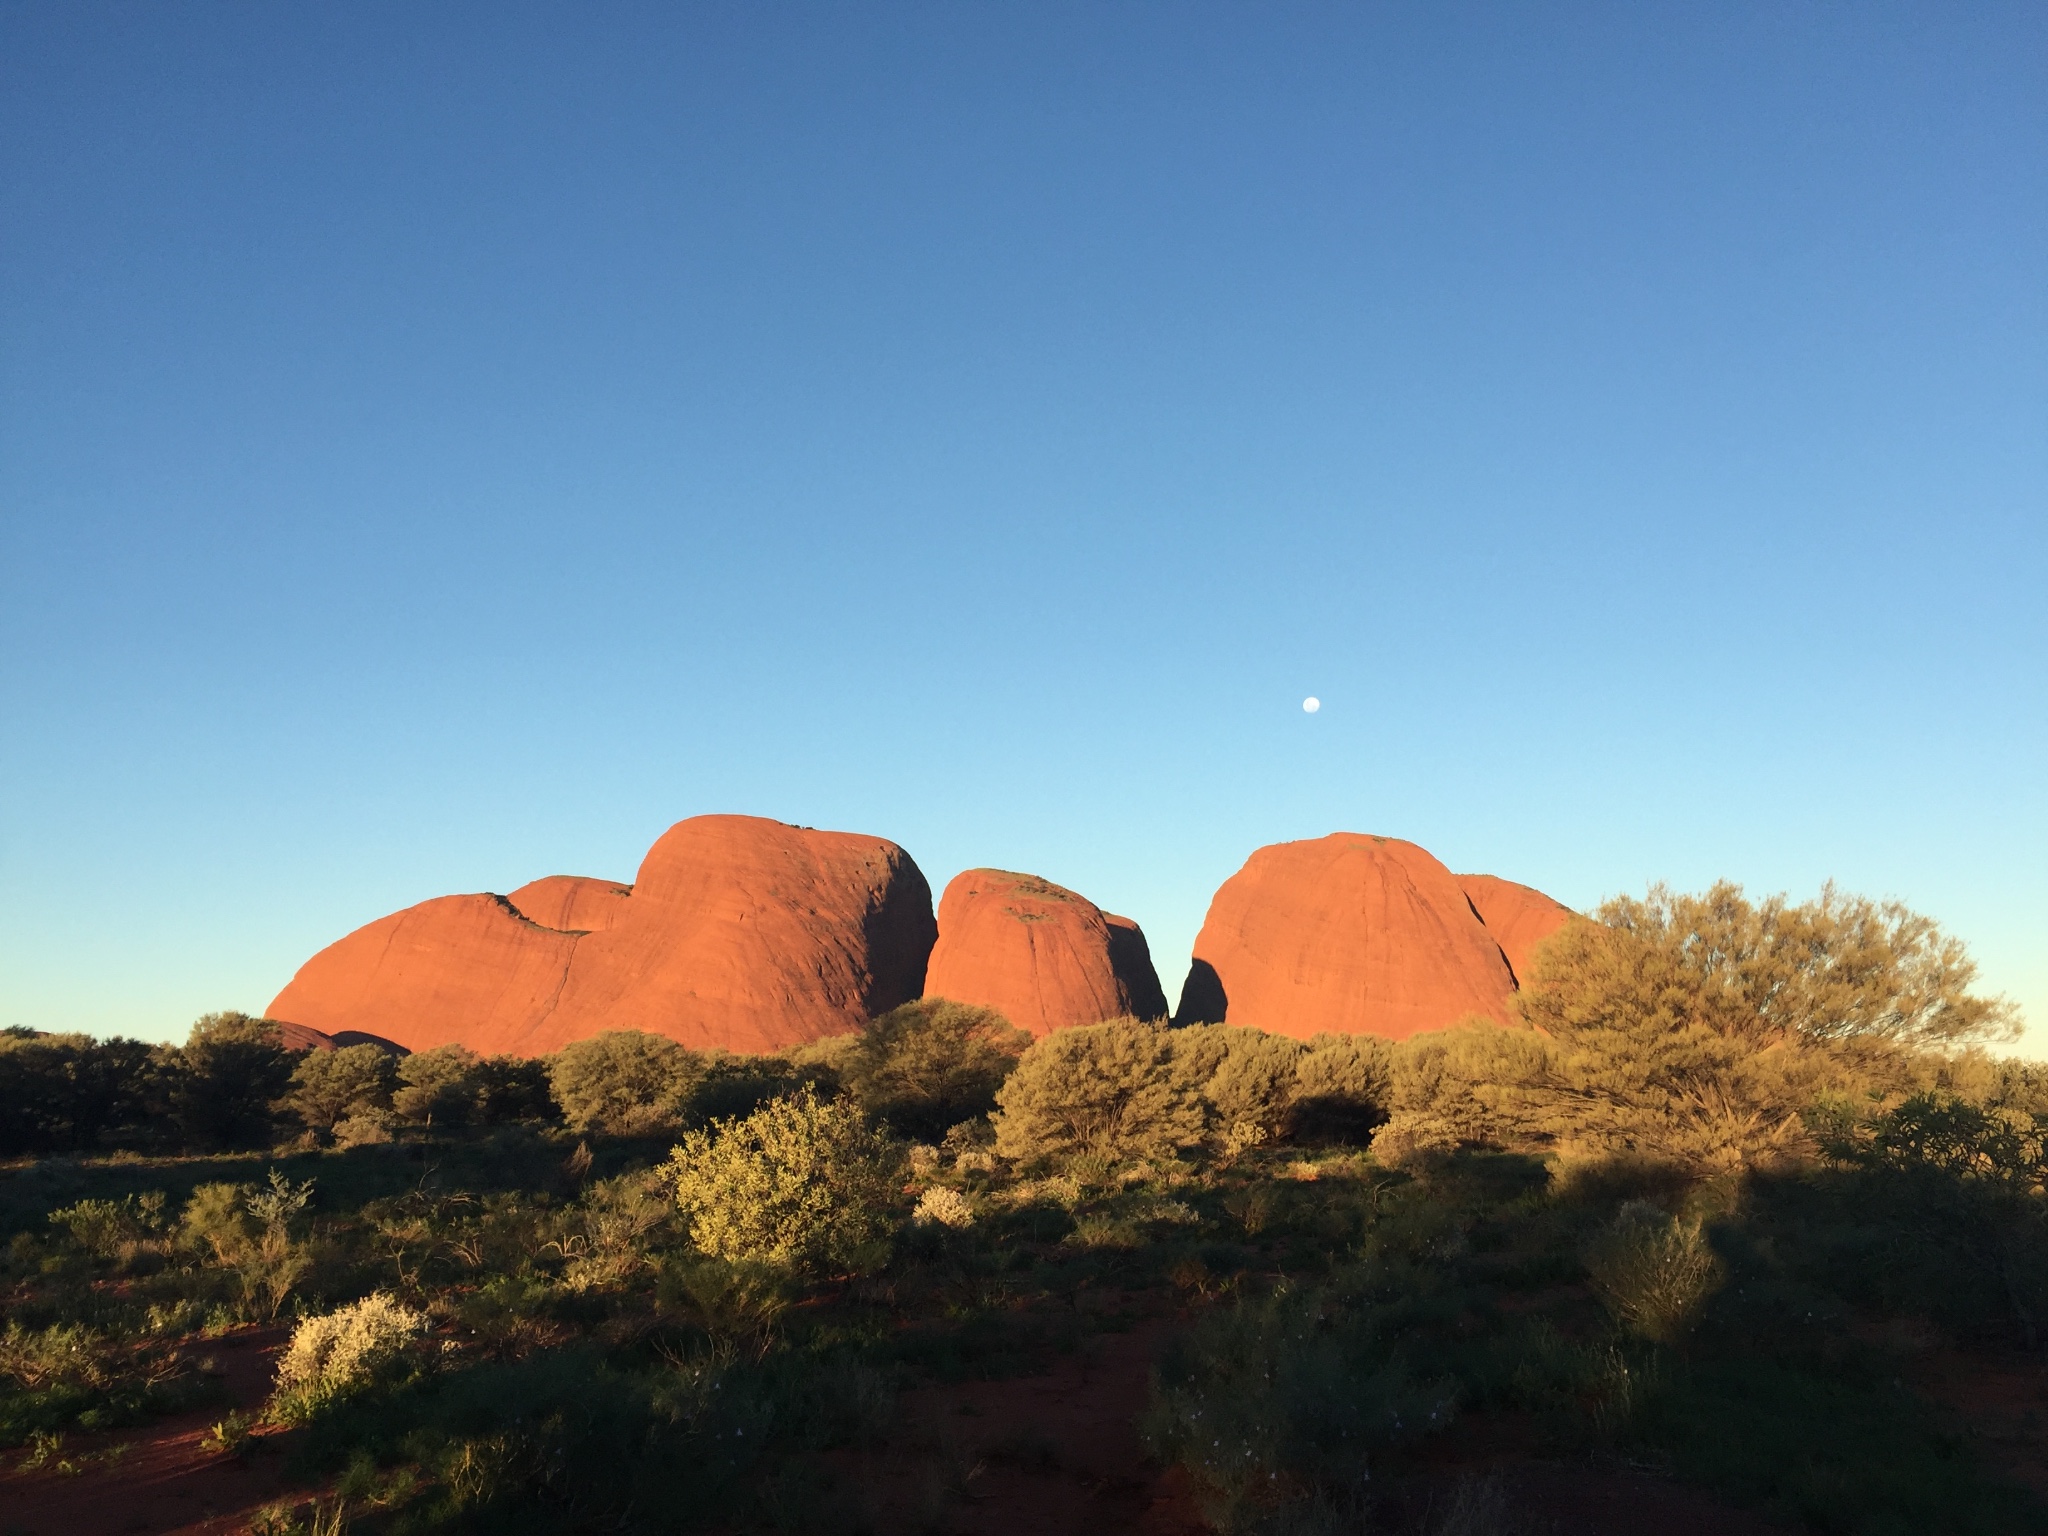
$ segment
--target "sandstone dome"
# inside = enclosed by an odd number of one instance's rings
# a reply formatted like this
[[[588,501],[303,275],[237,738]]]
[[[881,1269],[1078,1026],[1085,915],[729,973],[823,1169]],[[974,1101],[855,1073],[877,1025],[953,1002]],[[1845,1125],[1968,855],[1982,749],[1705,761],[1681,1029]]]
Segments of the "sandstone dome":
[[[1508,959],[1458,877],[1422,848],[1398,839],[1340,832],[1323,838],[1261,847],[1217,892],[1198,936],[1176,1023],[1228,1021],[1302,1039],[1327,1031],[1401,1039],[1478,1014],[1504,1023],[1516,980]]]
[[[868,1018],[920,995],[935,933],[929,886],[908,853],[882,838],[801,828],[753,816],[701,816],[677,823],[650,848],[632,885],[575,876],[548,877],[507,896],[480,894],[437,898],[377,920],[312,956],[271,1004],[269,1015],[326,1032],[365,1030],[416,1050],[457,1042],[479,1052],[539,1055],[607,1029],[640,1029],[696,1047],[760,1053],[859,1028]]]
[[[1473,908],[1502,951],[1513,972],[1518,986],[1528,982],[1532,955],[1537,946],[1567,924],[1575,914],[1570,909],[1534,888],[1488,875],[1462,875],[1457,878]]]
[[[926,978],[926,994],[995,1009],[1035,1037],[1128,1014],[1149,1018],[1164,1017],[1166,1005],[1141,929],[1131,920],[1106,913],[1077,893],[1033,875],[993,869],[973,869],[956,876],[945,888],[938,909],[938,937]]]

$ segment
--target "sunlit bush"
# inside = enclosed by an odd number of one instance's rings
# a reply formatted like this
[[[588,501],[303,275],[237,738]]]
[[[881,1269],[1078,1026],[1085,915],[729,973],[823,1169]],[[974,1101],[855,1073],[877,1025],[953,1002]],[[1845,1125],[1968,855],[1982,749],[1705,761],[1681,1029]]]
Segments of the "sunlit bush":
[[[1119,1160],[1173,1156],[1200,1143],[1207,1129],[1204,1107],[1182,1064],[1176,1058],[1172,1032],[1158,1025],[1125,1019],[1054,1032],[1027,1050],[997,1096],[996,1152],[1014,1160],[1083,1155]]]
[[[369,1384],[401,1357],[409,1345],[426,1330],[427,1318],[387,1293],[378,1292],[323,1316],[308,1318],[298,1324],[280,1360],[277,1375],[279,1391],[272,1412],[289,1423],[323,1401]]]
[[[892,1142],[871,1128],[857,1107],[844,1101],[822,1101],[808,1091],[796,1098],[773,1101],[743,1119],[721,1121],[684,1137],[664,1170],[695,1246],[706,1255],[734,1262],[760,1262],[802,1270],[845,1269],[869,1262],[890,1226],[898,1156]]]

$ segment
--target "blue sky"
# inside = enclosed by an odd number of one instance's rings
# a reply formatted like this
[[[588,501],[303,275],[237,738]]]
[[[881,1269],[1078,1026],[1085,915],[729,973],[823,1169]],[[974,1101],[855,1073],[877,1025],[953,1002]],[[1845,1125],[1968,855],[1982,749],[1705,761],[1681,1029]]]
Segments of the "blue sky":
[[[1036,871],[1141,920],[1173,994],[1210,893],[1258,844],[1345,829],[1389,833],[1584,906],[1657,878],[1810,894],[1825,878],[1935,914],[2048,1034],[2048,13],[2037,6],[1031,6],[8,6],[0,33],[0,1021],[174,1038],[204,1009],[259,1008],[320,945],[399,905],[563,871],[628,878],[652,838],[683,815],[733,810],[893,837],[934,883],[977,863]]]

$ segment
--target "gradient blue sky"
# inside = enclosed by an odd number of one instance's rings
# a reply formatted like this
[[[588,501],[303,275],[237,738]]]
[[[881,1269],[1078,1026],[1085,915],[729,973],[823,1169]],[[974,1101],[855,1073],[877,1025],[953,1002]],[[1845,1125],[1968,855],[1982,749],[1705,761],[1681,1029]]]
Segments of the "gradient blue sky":
[[[1653,880],[1896,895],[1946,922],[2048,1038],[2048,15],[2040,5],[110,6],[63,3],[0,10],[0,1021],[173,1038],[202,1010],[261,1007],[314,949],[396,906],[561,871],[629,878],[651,839],[683,815],[736,810],[895,838],[938,886],[976,863],[1037,871],[1141,920],[1173,994],[1211,891],[1259,844],[1344,829],[1389,833],[1584,906]]]

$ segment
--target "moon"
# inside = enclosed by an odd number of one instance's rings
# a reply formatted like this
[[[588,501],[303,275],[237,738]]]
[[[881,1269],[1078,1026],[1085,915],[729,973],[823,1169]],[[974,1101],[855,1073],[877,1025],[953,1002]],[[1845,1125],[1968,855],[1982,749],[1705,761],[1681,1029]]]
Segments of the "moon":
[[[1321,703],[1318,697],[1312,696],[1303,699],[1302,708],[1304,712],[1312,714],[1320,710]]]

